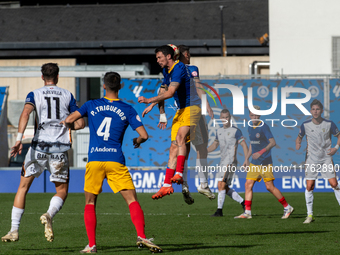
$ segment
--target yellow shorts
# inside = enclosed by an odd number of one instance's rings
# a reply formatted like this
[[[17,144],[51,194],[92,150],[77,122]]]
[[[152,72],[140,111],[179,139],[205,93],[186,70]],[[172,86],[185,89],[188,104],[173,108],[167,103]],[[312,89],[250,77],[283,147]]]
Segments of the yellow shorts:
[[[192,105],[194,106],[189,106],[185,108],[181,109],[177,111],[173,120],[171,131],[171,141],[175,141],[179,128],[183,126],[190,126],[190,135],[188,135],[187,140],[186,142],[190,142],[190,136],[191,134],[194,138],[195,132],[195,130],[201,116],[201,108],[196,105]]]
[[[254,165],[250,163],[249,167],[249,171],[247,173],[246,179],[250,179],[259,182],[262,180],[263,177],[264,182],[268,182],[274,180],[275,180],[273,173],[273,168],[272,164],[262,166],[260,165]]]
[[[86,167],[85,180],[84,191],[97,195],[102,192],[102,185],[105,178],[106,178],[108,183],[112,190],[116,193],[124,189],[133,190],[135,189],[132,179],[127,167],[125,165],[115,162],[108,162],[92,161],[87,163]]]

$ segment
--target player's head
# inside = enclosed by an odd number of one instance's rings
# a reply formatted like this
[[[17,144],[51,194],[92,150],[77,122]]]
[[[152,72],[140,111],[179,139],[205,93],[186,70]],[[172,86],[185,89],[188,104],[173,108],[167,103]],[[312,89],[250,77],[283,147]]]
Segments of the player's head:
[[[255,120],[260,119],[261,116],[254,113],[249,110],[249,116],[251,120]],[[260,106],[256,105],[253,106],[255,110],[260,110]]]
[[[222,125],[225,127],[229,127],[231,124],[231,117],[230,113],[228,109],[222,109],[222,111],[220,113],[220,119],[225,120],[227,121]]]
[[[190,59],[191,55],[190,54],[189,47],[185,45],[179,45],[178,48],[180,52],[180,55],[179,60],[185,64],[190,64]]]
[[[320,117],[323,112],[323,106],[321,102],[319,100],[315,99],[314,99],[310,105],[311,109],[310,111],[313,117],[314,118],[316,119]]]
[[[54,82],[56,84],[58,80],[59,70],[58,64],[54,63],[47,63],[43,65],[42,64],[41,71],[42,73],[42,77],[45,82],[48,81]]]
[[[118,92],[120,90],[121,86],[121,79],[120,75],[116,72],[107,72],[104,76],[103,80],[105,87],[106,90],[114,92]]]
[[[162,68],[168,66],[169,60],[171,63],[171,60],[174,61],[174,51],[172,47],[167,45],[163,45],[155,49],[156,56],[157,62]]]

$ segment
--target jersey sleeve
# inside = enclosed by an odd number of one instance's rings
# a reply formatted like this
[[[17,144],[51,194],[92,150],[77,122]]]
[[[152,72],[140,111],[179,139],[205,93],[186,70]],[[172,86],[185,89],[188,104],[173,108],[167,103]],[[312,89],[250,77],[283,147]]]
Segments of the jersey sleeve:
[[[300,128],[298,136],[301,138],[303,138],[305,135],[305,130],[304,123],[303,123]]]
[[[90,101],[89,101],[85,103],[78,109],[77,110],[81,115],[83,117],[85,116],[86,118],[88,111],[88,106]]]
[[[172,72],[171,78],[171,82],[176,82],[181,83],[182,79],[182,69],[178,66],[176,65],[178,65],[177,63]]]
[[[197,66],[192,66],[191,70],[190,71],[191,74],[193,78],[199,78],[199,71]]]
[[[215,140],[218,141],[219,141],[218,136],[218,132],[216,130],[216,135]]]
[[[143,126],[143,124],[139,116],[136,111],[132,106],[130,109],[130,111],[128,117],[128,121],[133,130],[134,130],[139,127],[142,126]]]
[[[241,130],[237,129],[236,134],[235,132],[235,137],[238,142],[239,143],[240,143],[245,140],[242,134]]]
[[[31,92],[27,95],[25,102],[25,103],[32,104],[34,107],[35,105],[34,94],[35,93]]]
[[[265,125],[263,130],[265,137],[269,140],[271,138],[273,138],[273,136],[270,130],[268,125]]]
[[[74,97],[72,93],[71,92],[71,97],[69,107],[70,114],[71,113],[79,109],[79,108]]]
[[[340,133],[337,127],[333,121],[331,123],[331,134],[335,135],[333,136],[338,136]]]

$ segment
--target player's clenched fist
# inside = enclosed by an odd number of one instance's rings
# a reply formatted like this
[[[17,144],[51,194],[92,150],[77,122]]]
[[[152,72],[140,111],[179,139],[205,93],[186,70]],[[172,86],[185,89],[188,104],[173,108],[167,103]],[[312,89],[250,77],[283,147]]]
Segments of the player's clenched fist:
[[[149,103],[149,99],[146,98],[142,96],[141,95],[138,99],[139,104],[140,103],[143,103],[148,104]]]

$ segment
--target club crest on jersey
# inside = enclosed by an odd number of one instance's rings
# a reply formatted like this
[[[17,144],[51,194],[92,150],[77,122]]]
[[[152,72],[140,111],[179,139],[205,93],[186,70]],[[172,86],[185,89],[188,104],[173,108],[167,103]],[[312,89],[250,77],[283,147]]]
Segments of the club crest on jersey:
[[[256,133],[256,138],[260,138],[260,133]]]

